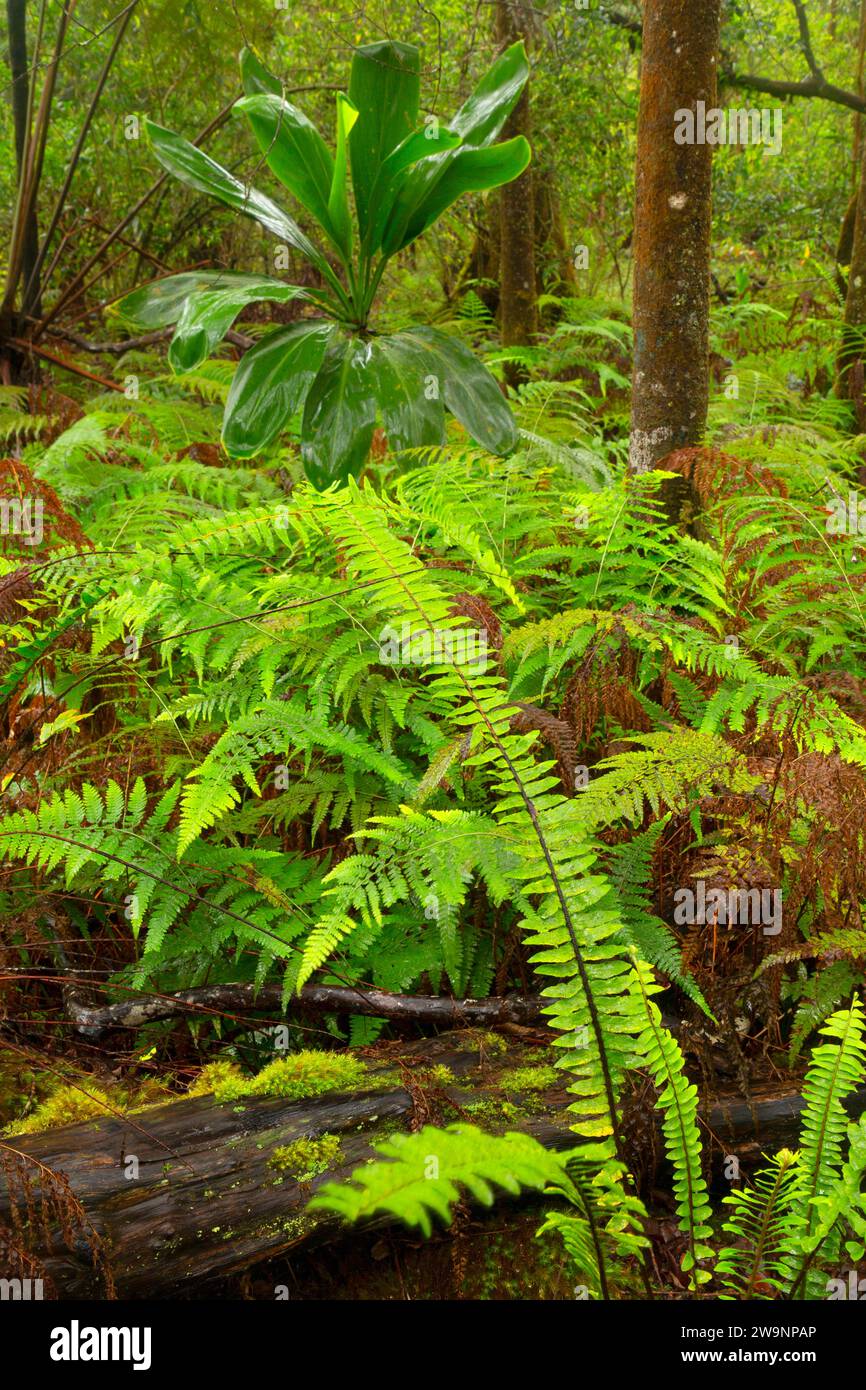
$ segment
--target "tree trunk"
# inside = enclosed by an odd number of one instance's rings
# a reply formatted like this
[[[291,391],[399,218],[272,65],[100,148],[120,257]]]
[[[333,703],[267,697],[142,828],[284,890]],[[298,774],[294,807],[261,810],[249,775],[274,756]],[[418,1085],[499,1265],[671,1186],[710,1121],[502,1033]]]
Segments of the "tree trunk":
[[[847,295],[848,283],[847,269],[851,263],[854,241],[854,236],[859,195],[859,184],[848,204],[841,227],[835,257],[835,280],[840,293],[843,298]]]
[[[561,297],[575,296],[577,290],[574,260],[574,247],[569,244],[554,169],[536,162],[534,168],[534,211],[536,262],[536,282],[539,293],[545,291]]]
[[[672,451],[701,443],[706,423],[709,392],[708,322],[709,318],[712,154],[697,113],[699,101],[707,111],[715,105],[721,0],[645,0],[636,182],[634,300],[634,360],[630,466],[633,473],[652,469]],[[685,487],[676,487],[669,490],[665,503],[673,519],[680,515]],[[683,111],[693,113],[692,143],[678,143],[675,136],[683,137]]]
[[[862,413],[864,361],[866,357],[866,344],[863,339],[866,332],[866,150],[864,150],[850,258],[850,264],[841,348],[838,359],[838,394],[853,399],[858,409],[858,427],[862,428],[859,417]]]
[[[500,327],[503,346],[524,346],[532,343],[538,330],[538,320],[535,257],[535,220],[533,174],[531,165],[521,176],[501,189],[499,200],[500,244]],[[522,38],[528,39],[528,20],[520,0],[497,0],[496,19],[497,39],[504,47]],[[520,135],[531,141],[529,84],[527,84],[503,131],[503,138],[508,139]],[[506,377],[512,385],[526,375],[510,365],[506,370]]]
[[[29,98],[29,83],[26,41],[26,0],[7,0],[8,40],[10,69],[12,78],[11,89],[18,178],[21,184],[29,136],[27,121]],[[23,233],[22,280],[25,290],[21,305],[21,314],[41,317],[41,299],[40,276],[33,274],[38,255],[38,232],[35,208],[31,207]]]
[[[553,168],[541,168],[534,153],[533,167],[535,270],[536,296],[546,292],[561,297],[573,296],[578,292],[574,264],[574,249],[569,242]],[[455,297],[467,280],[483,282],[472,286],[474,291],[493,315],[498,317],[501,299],[499,282],[501,250],[500,218],[498,207],[494,216],[484,218],[478,223],[472,248],[460,278],[446,292]],[[558,316],[551,312],[549,322],[556,322]],[[539,324],[549,316],[539,314]]]
[[[861,0],[858,36],[858,56],[856,78],[856,90],[861,99],[864,95],[864,76],[866,76],[866,0]],[[862,143],[863,125],[861,112],[857,111],[854,118],[854,134],[852,164],[852,182],[856,188],[859,180],[862,158]]]

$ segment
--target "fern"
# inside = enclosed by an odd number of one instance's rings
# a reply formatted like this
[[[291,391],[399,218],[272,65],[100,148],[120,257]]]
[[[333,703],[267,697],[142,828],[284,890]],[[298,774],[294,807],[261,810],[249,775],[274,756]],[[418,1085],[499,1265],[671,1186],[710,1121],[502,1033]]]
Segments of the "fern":
[[[849,1009],[840,1010],[829,1018],[819,1032],[830,1041],[813,1047],[803,1090],[805,1106],[801,1120],[800,1165],[801,1182],[792,1209],[792,1219],[798,1229],[785,1246],[784,1274],[790,1285],[790,1296],[798,1296],[820,1240],[826,1246],[828,1236],[822,1233],[815,1201],[828,1196],[842,1177],[843,1142],[848,1128],[843,1103],[863,1080],[866,1070],[866,1043],[863,1036],[865,1023],[862,1005],[855,1001]]]
[[[485,1207],[493,1204],[495,1186],[514,1195],[525,1188],[542,1190],[553,1185],[571,1192],[564,1156],[549,1151],[531,1137],[513,1132],[495,1138],[470,1125],[455,1124],[441,1130],[428,1126],[413,1135],[398,1134],[375,1145],[377,1153],[391,1161],[360,1168],[354,1171],[351,1184],[325,1183],[310,1204],[310,1209],[328,1209],[353,1221],[385,1211],[430,1235],[432,1213],[447,1223],[463,1187]]]
[[[560,1233],[576,1270],[589,1279],[593,1292],[604,1298],[609,1296],[608,1263],[612,1255],[634,1254],[644,1246],[643,1237],[607,1230],[605,1216],[579,1155],[551,1152],[532,1137],[514,1132],[494,1137],[471,1125],[455,1124],[441,1129],[428,1126],[412,1135],[397,1134],[373,1147],[384,1160],[354,1170],[349,1183],[325,1183],[310,1203],[309,1210],[330,1210],[353,1222],[385,1212],[430,1236],[433,1216],[450,1223],[454,1204],[462,1198],[462,1188],[485,1207],[494,1204],[496,1187],[515,1196],[525,1188],[561,1198],[577,1211],[550,1213],[538,1234],[554,1228]]]
[[[742,1300],[775,1297],[785,1289],[785,1249],[791,1242],[794,1226],[794,1206],[798,1199],[801,1176],[797,1153],[782,1149],[770,1160],[769,1167],[755,1174],[754,1184],[724,1197],[723,1202],[734,1210],[721,1229],[738,1240],[738,1244],[724,1247],[719,1253],[716,1270],[727,1293],[722,1297],[735,1297]]]

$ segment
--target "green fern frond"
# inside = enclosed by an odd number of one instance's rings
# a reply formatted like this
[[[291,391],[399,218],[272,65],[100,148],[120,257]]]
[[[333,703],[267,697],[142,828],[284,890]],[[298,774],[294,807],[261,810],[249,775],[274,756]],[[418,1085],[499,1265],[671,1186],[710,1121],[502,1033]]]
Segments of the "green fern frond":
[[[564,1156],[548,1150],[531,1137],[514,1132],[492,1137],[472,1125],[456,1124],[440,1130],[429,1126],[414,1134],[398,1134],[373,1146],[381,1156],[391,1161],[357,1168],[348,1184],[327,1183],[320,1189],[309,1208],[334,1211],[351,1222],[384,1211],[430,1235],[433,1215],[449,1223],[454,1204],[460,1200],[462,1188],[485,1207],[494,1202],[494,1186],[515,1195],[525,1188],[541,1190],[554,1185],[566,1191],[571,1189]]]
[[[794,1212],[802,1176],[797,1153],[782,1149],[769,1162],[769,1166],[756,1173],[753,1185],[726,1195],[722,1201],[734,1210],[722,1227],[723,1231],[736,1238],[738,1244],[722,1247],[715,1269],[728,1293],[722,1296],[747,1300],[773,1297],[783,1292],[785,1268],[784,1252],[793,1235],[795,1223]]]

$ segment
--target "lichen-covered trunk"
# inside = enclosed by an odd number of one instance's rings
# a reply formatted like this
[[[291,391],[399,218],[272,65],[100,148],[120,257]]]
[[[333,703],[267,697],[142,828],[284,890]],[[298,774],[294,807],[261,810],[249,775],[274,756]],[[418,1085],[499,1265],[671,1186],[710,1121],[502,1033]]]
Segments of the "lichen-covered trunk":
[[[538,329],[538,319],[535,256],[535,220],[533,171],[531,165],[522,175],[501,189],[499,201],[500,237],[500,326],[503,347],[530,345]],[[496,11],[496,35],[499,42],[505,47],[522,38],[528,40],[528,24],[521,0],[498,0]],[[527,84],[503,131],[503,139],[523,135],[531,144],[531,130],[529,84]],[[510,366],[506,371],[507,378],[513,382],[520,379],[521,373]]]
[[[645,0],[636,183],[634,298],[634,359],[630,467],[633,472],[650,470],[672,451],[700,443],[706,424],[709,389],[708,323],[710,298],[710,264],[712,148],[706,141],[697,103],[709,110],[715,105],[721,0]],[[668,510],[677,515],[682,501],[676,488],[667,496]],[[687,111],[695,115],[692,132],[681,114]]]

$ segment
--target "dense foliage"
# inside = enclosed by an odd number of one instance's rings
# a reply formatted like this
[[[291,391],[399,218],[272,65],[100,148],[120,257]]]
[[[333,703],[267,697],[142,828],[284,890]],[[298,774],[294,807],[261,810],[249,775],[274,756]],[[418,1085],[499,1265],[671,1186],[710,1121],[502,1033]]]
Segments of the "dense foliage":
[[[709,417],[702,441],[646,473],[629,470],[630,203],[639,71],[635,15],[605,5],[554,12],[530,35],[534,144],[511,128],[531,72],[523,44],[481,39],[453,4],[413,22],[388,4],[385,41],[338,7],[332,24],[354,51],[331,150],[313,122],[346,74],[342,51],[300,9],[287,18],[248,0],[208,20],[210,85],[183,78],[205,56],[187,7],[144,5],[131,22],[149,46],[123,49],[64,219],[67,284],[162,167],[175,177],[133,222],[120,259],[101,265],[99,286],[61,299],[59,338],[25,369],[19,332],[0,394],[2,559],[0,899],[3,967],[17,972],[1,1078],[7,1135],[43,1129],[40,1102],[57,1123],[115,1107],[105,1076],[83,1112],[58,1085],[98,1070],[84,1030],[63,1032],[68,989],[88,976],[103,1001],[170,997],[206,985],[278,989],[293,1053],[317,1043],[334,1077],[273,1060],[269,1037],[221,1014],[145,1024],[117,1062],[124,1111],[164,1098],[212,1067],[215,1103],[351,1090],[365,1069],[355,1051],[402,1035],[384,1016],[328,1010],[311,1040],[292,1003],[310,983],[456,1000],[542,995],[544,1026],[568,1099],[574,1146],[558,1153],[506,1123],[474,1124],[459,1110],[375,1145],[382,1159],[320,1186],[310,1209],[355,1220],[383,1212],[428,1233],[463,1201],[532,1189],[551,1199],[540,1230],[591,1298],[711,1293],[727,1299],[816,1298],[866,1250],[866,1124],[845,1109],[866,1078],[862,992],[866,942],[866,714],[863,533],[864,403],[838,377],[846,272],[836,241],[850,192],[849,111],[828,101],[786,106],[784,160],[757,147],[717,156]],[[552,186],[550,238],[537,244],[539,333],[523,344],[498,341],[499,291],[489,256],[499,190],[530,170]],[[804,1096],[798,1149],[783,1147],[720,1194],[700,1102],[723,1084],[746,1096],[781,1077]],[[796,6],[770,0],[727,13],[721,60],[729,81],[782,62],[797,28]],[[57,104],[42,184],[54,193],[95,60],[88,47]],[[859,5],[841,3],[813,29],[821,62],[847,83]],[[234,91],[237,48],[245,94],[235,102],[259,149],[254,174],[236,120],[219,128],[219,161],[188,140]],[[330,1134],[275,1163],[299,1181],[322,1180],[341,1150]],[[635,1158],[634,1112],[657,1113],[660,1139],[649,1178]],[[652,1220],[660,1172],[676,1237],[665,1266]],[[134,143],[115,132],[130,105],[149,109]],[[666,488],[673,476],[689,485],[686,511],[672,516]],[[103,311],[114,346],[86,356]],[[271,172],[290,210],[251,184]],[[249,218],[210,218],[204,193]]]

